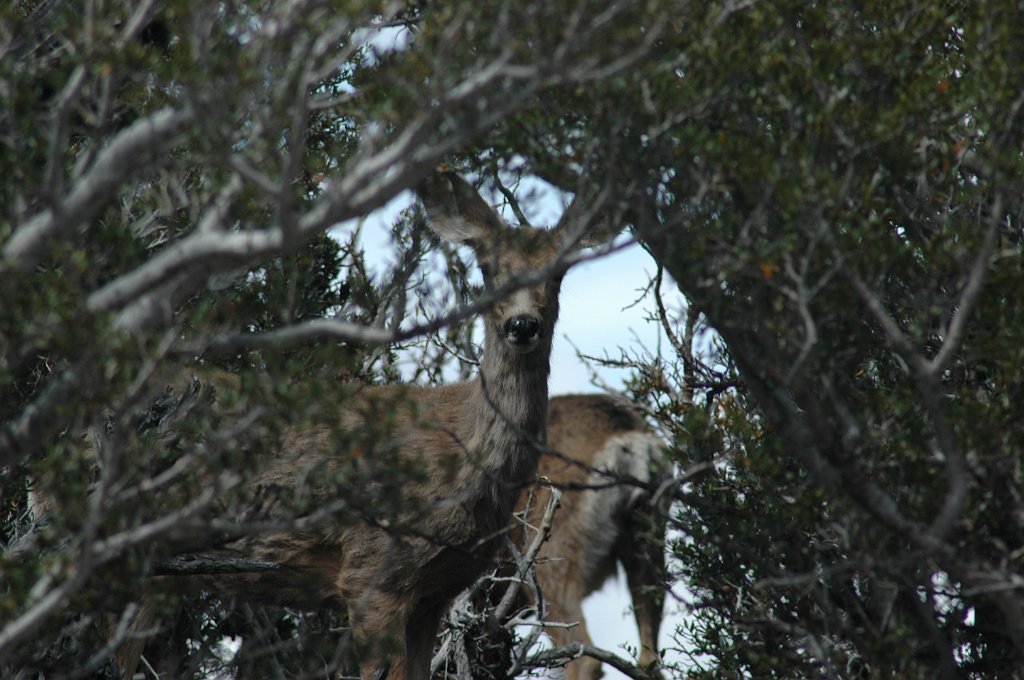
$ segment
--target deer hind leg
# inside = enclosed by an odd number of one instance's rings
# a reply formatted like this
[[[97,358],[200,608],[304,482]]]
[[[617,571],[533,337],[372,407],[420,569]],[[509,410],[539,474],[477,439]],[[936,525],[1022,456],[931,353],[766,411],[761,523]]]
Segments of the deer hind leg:
[[[658,652],[658,638],[662,619],[665,593],[664,587],[665,559],[664,535],[666,522],[664,516],[651,516],[649,505],[641,504],[633,512],[627,529],[617,550],[618,555],[626,573],[641,645],[639,661],[641,666],[653,672],[660,659]]]
[[[405,680],[407,676],[407,665],[404,635],[410,615],[410,605],[396,595],[372,589],[359,599],[357,603],[348,608],[362,680]]]
[[[157,622],[157,605],[153,597],[144,596],[136,613],[132,617],[126,628],[122,632],[116,616],[110,616],[110,642],[115,645],[114,658],[121,676],[121,680],[131,680],[140,662],[148,638],[152,636],[154,627]]]
[[[431,663],[439,625],[446,608],[445,603],[436,603],[432,604],[420,603],[412,613],[406,625],[406,679],[411,680],[429,680]]]

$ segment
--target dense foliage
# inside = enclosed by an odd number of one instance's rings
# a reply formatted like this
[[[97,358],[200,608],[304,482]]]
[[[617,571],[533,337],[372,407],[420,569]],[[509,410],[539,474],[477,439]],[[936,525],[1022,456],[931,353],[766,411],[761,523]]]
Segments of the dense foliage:
[[[463,265],[448,251],[446,272],[434,271],[423,253],[435,247],[413,210],[395,225],[393,265],[378,278],[369,275],[350,222],[389,202],[442,161],[485,177],[540,176],[568,193],[589,192],[609,222],[629,227],[690,302],[687,310],[660,310],[673,341],[658,357],[623,356],[636,370],[630,391],[671,440],[684,478],[674,492],[672,591],[689,588],[691,612],[675,639],[690,657],[678,677],[1015,677],[1024,673],[1024,432],[1019,413],[1024,391],[1024,233],[1021,229],[1024,45],[1014,2],[562,2],[146,2],[43,0],[0,8],[0,489],[3,553],[0,557],[0,676],[104,671],[107,655],[91,624],[124,607],[163,560],[225,528],[215,522],[261,441],[289,425],[327,418],[350,381],[392,382],[415,323],[453,310],[473,293]],[[177,676],[298,676],[350,665],[334,614],[266,610],[204,596],[191,600],[152,656]],[[458,313],[438,345],[413,345],[419,382],[440,381],[452,349],[472,355],[472,326]],[[338,516],[365,519],[360,479],[337,479]],[[45,520],[30,511],[29,491],[53,505]],[[306,322],[325,317],[343,322],[324,333]]]
[[[676,16],[660,57],[632,79],[613,81],[591,101],[573,96],[573,109],[601,114],[563,126],[548,118],[542,124],[567,136],[624,140],[604,147],[606,167],[618,178],[627,219],[724,343],[728,371],[716,381],[739,386],[677,421],[680,447],[713,438],[722,464],[686,494],[679,518],[688,537],[676,546],[682,572],[696,591],[691,636],[710,675],[778,676],[1011,677],[1021,669],[1024,600],[1018,597],[1022,467],[1018,399],[1022,378],[1020,348],[1022,267],[1019,43],[1000,18],[1015,11],[1005,4],[912,3],[784,3],[753,7],[701,6]],[[686,389],[660,396],[654,383],[654,403],[678,401]]]

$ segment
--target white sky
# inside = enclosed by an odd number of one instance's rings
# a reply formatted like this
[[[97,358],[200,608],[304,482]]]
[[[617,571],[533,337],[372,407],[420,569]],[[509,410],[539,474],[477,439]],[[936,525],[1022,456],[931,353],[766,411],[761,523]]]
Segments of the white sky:
[[[655,270],[655,264],[641,247],[633,245],[615,253],[577,265],[567,274],[562,287],[560,316],[552,351],[550,389],[552,395],[601,391],[591,383],[592,370],[577,357],[577,350],[586,355],[619,357],[621,347],[635,354],[643,347],[653,352],[664,339],[659,324],[645,319],[652,314],[653,302],[647,297],[634,306]],[[623,646],[638,648],[638,636],[630,608],[630,597],[620,568],[620,576],[584,601],[584,615],[594,644],[628,658]],[[363,221],[362,236],[370,267],[394,260],[388,228],[399,212],[411,203],[413,194],[406,192]],[[538,183],[529,201],[522,201],[522,208],[535,226],[552,226],[562,210],[557,194]],[[674,647],[670,636],[680,618],[677,604],[668,598],[659,646]],[[628,376],[627,371],[601,368],[598,372],[601,382],[618,391]],[[682,298],[667,279],[663,284],[663,296],[670,309],[679,307]],[[605,678],[615,679],[627,677],[605,665]]]

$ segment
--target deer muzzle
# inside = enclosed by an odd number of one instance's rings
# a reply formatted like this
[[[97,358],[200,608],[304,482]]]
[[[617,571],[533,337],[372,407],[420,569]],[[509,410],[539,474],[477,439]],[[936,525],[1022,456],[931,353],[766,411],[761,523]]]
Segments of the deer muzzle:
[[[509,318],[504,325],[505,339],[510,346],[517,351],[524,352],[532,350],[537,344],[541,335],[541,323],[539,318],[531,315],[523,314]]]

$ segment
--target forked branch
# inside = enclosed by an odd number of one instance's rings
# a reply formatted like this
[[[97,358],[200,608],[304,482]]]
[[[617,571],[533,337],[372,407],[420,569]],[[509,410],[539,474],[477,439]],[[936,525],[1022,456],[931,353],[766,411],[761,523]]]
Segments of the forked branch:
[[[562,646],[542,651],[530,656],[523,665],[528,668],[548,668],[557,667],[582,656],[588,656],[611,666],[628,677],[637,680],[649,680],[656,677],[629,661],[615,654],[592,645],[577,643]]]

